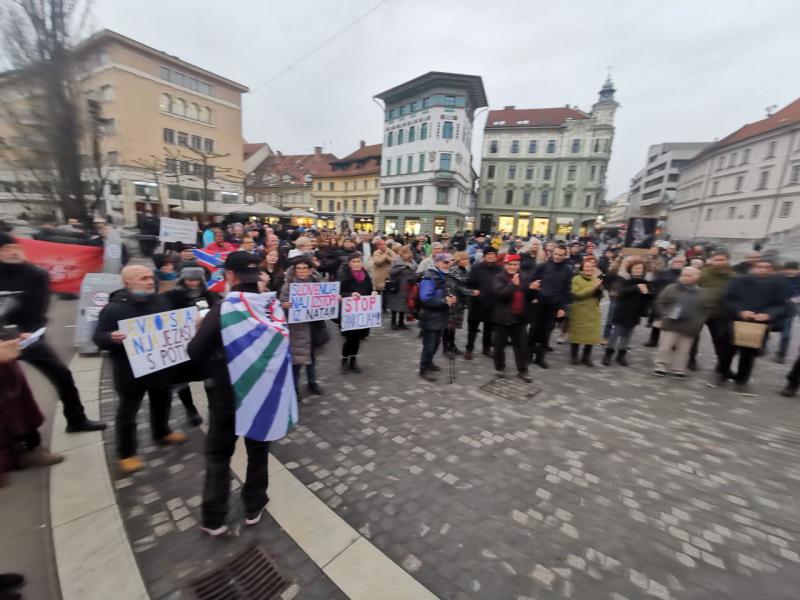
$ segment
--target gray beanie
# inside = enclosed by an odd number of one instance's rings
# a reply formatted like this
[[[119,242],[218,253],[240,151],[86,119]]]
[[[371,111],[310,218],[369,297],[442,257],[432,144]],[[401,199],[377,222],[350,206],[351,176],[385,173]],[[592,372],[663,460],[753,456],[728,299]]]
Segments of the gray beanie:
[[[181,271],[179,276],[179,280],[184,280],[188,279],[205,281],[206,278],[205,271],[202,267],[184,267]]]

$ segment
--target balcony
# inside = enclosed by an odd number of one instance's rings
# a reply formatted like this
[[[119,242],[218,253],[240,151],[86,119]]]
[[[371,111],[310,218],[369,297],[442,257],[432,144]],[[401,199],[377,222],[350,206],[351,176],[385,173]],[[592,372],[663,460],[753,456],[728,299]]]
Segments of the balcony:
[[[434,184],[446,186],[455,184],[455,172],[448,170],[438,170],[433,173],[433,180]]]

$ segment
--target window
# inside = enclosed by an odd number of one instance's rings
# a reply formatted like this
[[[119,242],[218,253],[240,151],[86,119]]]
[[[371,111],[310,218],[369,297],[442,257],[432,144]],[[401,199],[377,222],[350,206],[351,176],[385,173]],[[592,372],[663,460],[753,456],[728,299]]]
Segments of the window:
[[[188,134],[183,132],[178,132],[177,136],[178,144],[179,145],[184,146],[188,146],[188,142],[189,138]]]
[[[400,201],[400,189],[402,188],[394,188],[393,193],[393,204],[395,205],[399,205]]]
[[[163,142],[172,144],[175,143],[175,131],[171,129],[165,128],[163,130]]]
[[[440,153],[440,170],[445,171],[451,171],[451,164],[452,154],[448,153]]]
[[[592,203],[593,198],[592,194],[587,194],[585,200],[585,207],[588,208],[592,207],[593,201]]]
[[[518,153],[519,151],[519,141],[517,140],[513,140],[511,144],[511,153]]]
[[[516,169],[517,169],[515,165],[509,165],[507,169],[507,175],[508,179],[516,179]]]
[[[397,145],[399,145],[403,144],[404,140],[404,131],[405,130],[401,129],[397,131]]]
[[[744,150],[742,155],[741,164],[747,164],[749,161],[750,154],[750,150],[749,148]]]
[[[505,205],[509,205],[513,204],[514,196],[514,190],[508,189],[510,190],[506,190],[505,195]]]
[[[418,172],[423,172],[424,170],[425,158],[425,154],[421,152],[418,156]]]
[[[204,141],[204,151],[209,153],[213,153],[214,151],[214,141],[213,139],[205,138]]]
[[[531,195],[531,191],[526,189],[523,193],[523,205],[528,206],[530,205]]]
[[[553,167],[548,165],[544,167],[544,171],[543,178],[545,180],[550,180],[552,179]]]
[[[593,152],[599,152],[600,141],[599,139],[595,139],[594,141],[593,148]],[[655,159],[653,158],[651,158],[651,161]]]
[[[445,106],[455,106],[456,104],[456,100],[455,96],[453,96],[447,95],[449,96],[445,96],[445,103],[444,101]]]
[[[743,186],[744,176],[739,176],[736,178],[735,185],[735,191],[741,191]]]
[[[199,150],[202,146],[202,139],[200,136],[192,135],[191,138],[191,146],[193,149],[197,149]]]
[[[344,190],[345,192],[348,191],[348,183],[346,180],[344,183],[343,181]]]
[[[186,174],[187,176],[190,172],[190,168],[191,164],[187,161],[180,161],[180,170],[181,174]]]
[[[186,117],[195,120],[199,120],[199,106],[195,103],[190,103],[187,107]]]
[[[205,106],[200,108],[199,115],[199,120],[204,123],[211,123],[211,109]]]
[[[186,116],[186,102],[180,98],[176,98],[172,103],[172,110],[173,114],[180,116]]]
[[[751,219],[755,219],[759,217],[760,211],[760,206],[759,204],[755,204],[751,206],[750,217]]]
[[[329,212],[334,212],[335,210],[335,203],[332,199],[328,201],[328,208]]]
[[[769,143],[767,149],[767,153],[765,157],[767,159],[775,157],[776,143],[777,142],[773,141]]]
[[[221,194],[223,203],[239,203],[239,193],[230,193],[224,192]]]
[[[453,139],[453,121],[445,121],[443,125],[442,135],[443,139]]]
[[[732,206],[728,208],[727,219],[731,220],[735,219],[736,213],[736,208]]]
[[[492,204],[493,200],[493,189],[487,189],[485,192],[484,197],[486,205],[487,204]]]
[[[782,203],[779,212],[779,218],[786,218],[790,216],[793,202],[787,201]]]
[[[423,99],[422,104],[422,108],[425,109],[429,108],[430,104],[430,99],[431,98],[427,97]]]
[[[528,180],[532,180],[534,177],[534,167],[530,166],[527,166],[525,172],[525,179]]]
[[[416,112],[418,109],[418,101],[412,101],[410,105],[410,112]],[[411,139],[408,140],[411,141]]]
[[[160,94],[160,101],[159,106],[161,111],[168,112],[172,112],[172,103],[171,96],[167,94]]]
[[[729,158],[728,167],[732,167],[736,165],[736,161],[738,157],[738,153],[737,152],[733,152],[730,156]]]
[[[410,143],[415,141],[416,137],[416,130],[415,126],[411,126],[409,129],[408,134],[408,142]]]
[[[177,171],[177,160],[175,159],[170,158],[165,160],[165,169],[167,173],[176,173]]]
[[[321,182],[317,182],[317,191],[322,191],[322,184]],[[322,210],[321,208],[318,210]]]
[[[494,154],[498,152],[498,141],[496,140],[492,140],[491,142],[490,140],[490,145],[489,152]]]
[[[712,184],[711,192],[711,196],[715,196],[719,193],[718,192],[719,181],[713,181]]]
[[[101,125],[101,132],[106,135],[113,135],[116,130],[116,124],[115,119],[111,118],[107,118]]]
[[[117,151],[109,151],[107,154],[107,164],[113,166],[118,165],[119,156]]]
[[[387,176],[391,175],[391,171],[392,163],[391,159],[387,159],[386,164],[386,174]]]
[[[532,139],[529,143],[528,152],[532,154],[537,152],[537,141]]]
[[[387,146],[390,147],[393,145],[393,132],[389,132],[387,135]]]
[[[769,171],[762,171],[760,174],[759,182],[757,190],[758,189],[764,189],[767,187],[768,183],[769,175]]]
[[[570,180],[575,180],[576,174],[577,169],[575,165],[570,165],[568,169],[567,175],[567,179]]]
[[[590,169],[590,179],[591,181],[595,181],[596,173],[596,165],[592,165]]]
[[[168,185],[168,194],[170,199],[178,200],[183,199],[183,190],[181,186],[175,185]],[[140,186],[136,186],[137,188]]]
[[[796,164],[791,167],[789,182],[791,184],[796,184],[800,183],[800,164]]]
[[[334,182],[329,182],[329,191],[334,191]]]
[[[403,204],[406,205],[410,205],[411,203],[411,187],[406,187],[404,190],[404,199]]]
[[[543,190],[540,195],[540,206],[548,206],[549,202],[549,198],[550,194],[549,190]]]
[[[547,153],[555,153],[556,145],[556,141],[554,140],[548,140],[547,145]]]
[[[423,186],[417,186],[415,192],[415,204],[420,205],[422,204],[423,196]]]
[[[402,174],[402,158],[397,156],[396,161],[396,175],[398,175]]]
[[[390,202],[390,198],[391,190],[389,189],[385,189],[384,192],[384,205],[388,205]]]
[[[414,159],[413,155],[409,155],[407,158],[407,173],[413,173],[413,159]]]
[[[448,205],[448,187],[437,187],[437,205]]]
[[[420,140],[424,140],[427,139],[428,135],[428,125],[427,123],[423,123],[420,127]]]
[[[712,218],[713,210],[709,208],[707,208],[705,214],[705,221],[710,221]]]
[[[720,156],[719,158],[718,156],[716,170],[721,170],[724,166],[724,156]]]
[[[573,196],[573,192],[567,190],[564,194],[564,198],[563,205],[566,207],[570,207],[572,206]]]
[[[215,167],[213,166],[206,166],[206,178],[211,179],[215,178]],[[198,168],[200,167],[198,164]]]
[[[573,140],[572,141],[571,148],[571,152],[574,153],[580,153],[581,141],[580,139],[575,139]]]
[[[496,166],[494,165],[488,165],[487,168],[487,179],[493,179],[495,178],[495,174]]]

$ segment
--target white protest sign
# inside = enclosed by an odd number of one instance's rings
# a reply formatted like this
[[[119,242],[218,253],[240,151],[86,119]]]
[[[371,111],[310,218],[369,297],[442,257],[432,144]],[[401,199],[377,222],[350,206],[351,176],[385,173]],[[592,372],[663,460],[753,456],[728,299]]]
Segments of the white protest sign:
[[[298,323],[332,319],[338,317],[340,282],[323,282],[319,283],[290,283],[290,294],[289,323]]]
[[[370,296],[352,297],[347,297],[342,299],[341,310],[341,331],[345,331],[368,328],[380,327],[382,322],[382,299],[380,295],[368,295]]]
[[[181,242],[191,244],[197,244],[198,223],[192,220],[168,218],[169,217],[160,217],[160,225],[159,238],[161,242]]]
[[[192,307],[156,313],[119,321],[118,329],[127,335],[123,342],[133,374],[136,378],[165,369],[189,360],[186,347],[195,334],[198,309]]]

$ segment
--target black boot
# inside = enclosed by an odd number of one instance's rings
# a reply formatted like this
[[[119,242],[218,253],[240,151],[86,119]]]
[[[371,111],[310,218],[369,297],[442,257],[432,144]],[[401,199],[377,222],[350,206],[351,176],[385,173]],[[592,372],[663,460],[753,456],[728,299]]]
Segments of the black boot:
[[[315,382],[309,382],[307,386],[307,387],[309,394],[314,395],[322,395],[323,393],[321,387]]]
[[[356,373],[361,373],[362,369],[358,366],[356,360],[357,360],[357,356],[352,356],[350,357],[349,358],[349,368],[351,372]]]
[[[588,367],[595,367],[591,357],[592,349],[592,345],[584,345],[581,361],[581,364]]]
[[[350,372],[349,361],[349,357],[342,357],[341,362],[341,372],[342,374],[346,374]]]
[[[580,364],[579,355],[579,344],[572,343],[570,348],[571,354],[571,364],[576,366]]]
[[[798,385],[791,383],[787,383],[786,387],[779,392],[781,396],[786,397],[795,397],[798,389]]]
[[[616,361],[619,365],[627,367],[629,365],[626,358],[627,352],[627,350],[623,349],[619,350],[617,354]]]
[[[434,382],[438,379],[436,377],[430,369],[421,368],[419,372],[419,376],[427,381]]]
[[[612,359],[614,355],[614,350],[607,347],[601,360],[601,363],[605,366],[610,366]]]
[[[645,347],[657,347],[659,342],[660,334],[660,329],[655,327],[651,327],[650,335]]]

